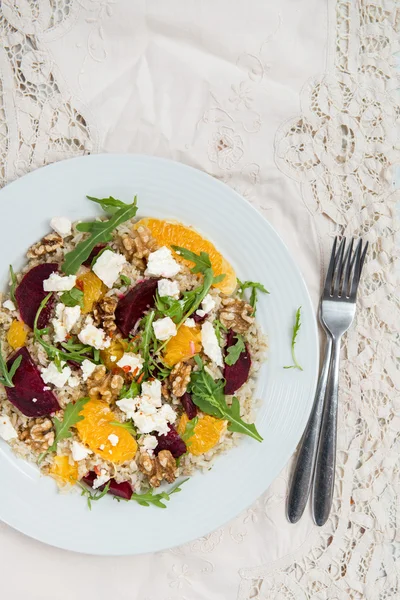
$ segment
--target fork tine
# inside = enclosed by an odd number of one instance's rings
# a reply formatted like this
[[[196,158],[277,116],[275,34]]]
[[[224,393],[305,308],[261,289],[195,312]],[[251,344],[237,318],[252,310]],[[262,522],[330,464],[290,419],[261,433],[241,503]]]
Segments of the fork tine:
[[[349,296],[350,290],[351,278],[351,274],[353,262],[353,254],[354,238],[352,238],[350,243],[346,254],[345,261],[347,261],[346,271],[344,276],[343,283],[342,295]]]
[[[325,282],[324,290],[324,294],[326,294],[331,295],[331,291],[332,287],[333,277],[335,269],[335,264],[336,248],[338,239],[336,236],[335,238],[332,250],[328,269]]]
[[[350,299],[355,301],[356,297],[362,269],[366,254],[368,246],[368,242],[362,250],[362,240],[360,239],[357,245],[355,253],[354,271],[350,294]]]
[[[343,272],[344,262],[343,258],[345,249],[346,242],[346,238],[343,237],[340,244],[337,255],[336,264],[337,262],[337,270],[334,282],[333,291],[333,296],[338,296],[339,294],[340,285]]]

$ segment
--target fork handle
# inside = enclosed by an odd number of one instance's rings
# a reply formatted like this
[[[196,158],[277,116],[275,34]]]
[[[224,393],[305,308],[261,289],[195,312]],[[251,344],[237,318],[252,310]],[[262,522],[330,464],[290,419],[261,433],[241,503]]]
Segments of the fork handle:
[[[313,498],[313,513],[315,523],[319,526],[324,525],[328,518],[331,510],[334,489],[336,456],[337,426],[338,402],[339,374],[340,346],[340,338],[334,338],[333,342],[332,355],[329,374],[326,391],[319,446],[315,471]]]
[[[290,522],[295,523],[301,518],[308,500],[311,488],[320,432],[323,410],[325,392],[328,375],[331,356],[332,344],[331,336],[327,335],[324,360],[317,387],[313,407],[306,428],[301,441],[292,477],[288,500],[287,511],[287,515]]]

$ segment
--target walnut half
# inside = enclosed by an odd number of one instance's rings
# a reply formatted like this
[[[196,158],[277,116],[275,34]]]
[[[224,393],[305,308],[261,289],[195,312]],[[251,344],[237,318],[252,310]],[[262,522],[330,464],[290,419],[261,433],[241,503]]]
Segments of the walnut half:
[[[118,398],[124,383],[123,377],[119,375],[110,373],[106,374],[106,367],[103,365],[98,365],[91,376],[87,379],[88,395],[93,399],[100,399],[109,403]]]
[[[127,234],[122,237],[122,248],[126,258],[138,268],[143,270],[145,268],[145,264],[144,260],[149,256],[149,254],[157,249],[157,242],[152,236],[150,231],[147,227],[139,226],[137,230],[133,231],[132,235]]]
[[[254,321],[253,312],[253,307],[244,301],[239,299],[227,297],[229,298],[223,298],[221,302],[222,306],[219,317],[222,324],[229,329],[231,329],[237,333],[243,334],[250,328]]]
[[[98,326],[102,326],[105,331],[108,335],[113,334],[116,330],[117,327],[115,321],[115,312],[118,302],[115,298],[105,296],[102,300],[100,300],[94,308],[93,312],[95,325]]]
[[[191,365],[182,362],[178,362],[174,367],[171,372],[169,376],[169,382],[171,386],[173,394],[178,398],[183,396],[187,389],[188,384],[189,384],[192,367]]]
[[[63,238],[58,234],[54,232],[47,235],[39,242],[30,247],[27,253],[27,258],[30,259],[37,258],[41,257],[45,255],[54,253],[63,246]]]
[[[38,418],[30,420],[28,427],[24,428],[19,434],[19,439],[29,446],[33,451],[38,453],[46,451],[54,442],[55,436],[51,419],[47,418]]]
[[[169,450],[163,450],[159,452],[158,456],[153,458],[145,452],[140,454],[138,466],[141,472],[147,476],[151,487],[159,487],[164,478],[169,484],[175,481],[177,473],[176,461]]]

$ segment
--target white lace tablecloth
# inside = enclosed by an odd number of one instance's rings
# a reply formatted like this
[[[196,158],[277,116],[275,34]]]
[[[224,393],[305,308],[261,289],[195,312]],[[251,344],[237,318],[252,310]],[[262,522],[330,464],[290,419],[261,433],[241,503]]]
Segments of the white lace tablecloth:
[[[135,600],[394,600],[400,597],[399,491],[400,417],[398,350],[399,311],[398,278],[396,274],[395,165],[399,161],[398,128],[400,109],[398,73],[400,28],[400,3],[394,0],[170,0],[3,0],[0,7],[0,185],[50,162],[93,152],[128,152],[161,155],[193,165],[225,181],[245,197],[275,226],[295,255],[317,306],[321,270],[335,234],[363,235],[371,242],[356,325],[347,337],[343,354],[338,460],[333,514],[324,528],[315,528],[308,513],[295,527],[287,523],[284,512],[290,464],[257,502],[228,525],[183,547],[153,555],[117,558],[83,556],[47,547],[0,523],[0,597],[9,600],[60,600],[120,597]],[[1,493],[8,493],[5,481]]]

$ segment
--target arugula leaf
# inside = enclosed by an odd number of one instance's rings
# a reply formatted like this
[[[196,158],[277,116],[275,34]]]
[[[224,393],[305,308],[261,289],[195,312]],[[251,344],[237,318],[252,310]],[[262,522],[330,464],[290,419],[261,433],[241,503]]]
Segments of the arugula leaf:
[[[125,275],[123,274],[121,274],[120,277],[121,281],[124,285],[129,286],[131,283],[131,279]]]
[[[91,201],[99,204],[105,212],[111,215],[115,214],[118,210],[118,209],[126,206],[126,203],[114,198],[111,196],[107,198],[103,198],[101,199],[89,196],[85,196]]]
[[[0,382],[6,387],[11,387],[9,388],[15,387],[13,381],[12,381],[15,374],[20,365],[22,360],[22,356],[20,356],[15,360],[14,360],[12,365],[9,371],[8,370],[7,365],[3,357],[2,352],[1,343],[0,345]]]
[[[195,431],[194,431],[199,419],[197,416],[187,422],[184,433],[180,436],[182,440],[186,443],[187,446],[190,446],[190,438],[194,435]]]
[[[150,348],[150,344],[154,341],[156,341],[152,325],[155,317],[155,310],[152,310],[142,319],[141,324],[144,328],[141,339],[140,348],[144,362],[143,368],[148,371],[149,366]]]
[[[132,381],[130,385],[124,385],[120,394],[119,399],[132,398],[134,398],[138,396],[140,392],[140,384],[135,381]]]
[[[219,345],[221,345],[222,339],[221,331],[222,331],[227,334],[228,330],[219,319],[215,319],[213,323],[214,328]]]
[[[172,489],[167,492],[162,492],[154,495],[154,489],[152,488],[148,491],[144,493],[140,494],[132,494],[131,500],[136,502],[142,506],[148,506],[152,505],[161,508],[166,508],[166,504],[162,501],[170,501],[172,495],[181,491],[181,486],[190,478],[187,478],[174,486]]]
[[[204,274],[205,271],[212,268],[211,262],[208,254],[203,251],[198,255],[191,251],[185,248],[179,246],[171,245],[172,249],[185,259],[190,261],[194,263],[194,267],[190,268],[192,273],[200,273]]]
[[[264,285],[258,282],[249,281],[241,282],[238,278],[237,280],[239,287],[238,292],[243,299],[245,295],[244,293],[246,289],[251,289],[251,294],[249,302],[254,309],[254,315],[256,311],[257,295],[257,290],[267,294],[270,292],[264,287]]]
[[[110,481],[105,485],[103,490],[98,489],[93,492],[87,487],[80,482],[76,482],[81,489],[81,496],[86,496],[87,500],[87,504],[90,511],[92,508],[92,501],[97,501],[104,497],[108,492],[110,488]]]
[[[240,334],[235,334],[236,342],[234,345],[230,346],[227,350],[227,354],[225,358],[225,363],[230,366],[234,365],[238,360],[241,354],[246,349],[243,336]]]
[[[162,313],[163,316],[169,317],[176,323],[180,322],[182,318],[183,314],[183,307],[182,302],[169,296],[160,297],[157,291],[156,296],[156,303],[155,305],[158,312]]]
[[[194,357],[200,369],[191,373],[190,390],[193,402],[199,407],[202,412],[209,414],[217,418],[224,419],[229,422],[228,427],[230,431],[238,432],[249,436],[261,442],[263,439],[258,432],[254,424],[249,424],[243,421],[240,416],[240,406],[238,400],[234,398],[231,406],[227,406],[224,393],[224,380],[214,381],[212,377],[204,370],[204,365],[199,357]]]
[[[133,421],[129,421],[124,423],[117,421],[111,421],[110,424],[115,426],[120,427],[126,430],[135,438],[139,435],[138,434],[137,430],[132,422]]]
[[[303,372],[303,369],[298,362],[296,356],[295,351],[295,347],[296,341],[301,325],[301,306],[296,310],[295,322],[293,328],[292,335],[291,350],[293,362],[294,364],[283,368],[288,369],[296,368]]]
[[[69,439],[72,435],[70,428],[85,418],[80,413],[85,405],[90,399],[89,397],[78,399],[74,404],[71,402],[66,406],[62,422],[56,417],[54,417],[53,422],[55,429],[55,438],[53,444],[44,452],[39,455],[38,464],[40,464],[46,455],[51,452],[56,452],[58,442],[64,439]]]
[[[16,306],[17,306],[17,302],[15,294],[15,292],[17,285],[17,281],[15,273],[13,269],[12,265],[9,265],[10,277],[11,281],[10,290],[10,295],[11,299]]]
[[[115,228],[126,221],[131,219],[136,215],[137,209],[137,198],[135,197],[133,204],[125,204],[116,210],[112,217],[106,221],[97,221],[86,223],[81,223],[77,225],[77,230],[81,232],[89,232],[91,235],[86,239],[78,243],[74,249],[65,255],[65,259],[61,269],[65,274],[70,275],[75,274],[83,262],[88,259],[93,248],[100,243],[109,242],[112,238],[112,233]]]
[[[83,309],[84,303],[84,292],[75,287],[68,291],[63,293],[60,297],[60,301],[66,306],[70,307],[79,306]]]

